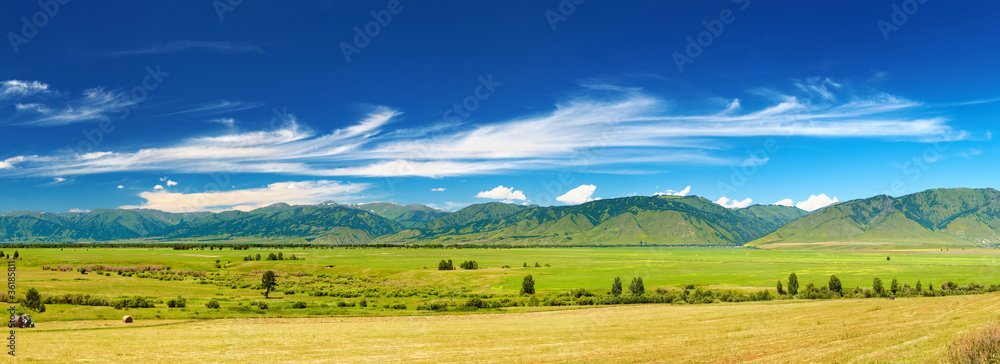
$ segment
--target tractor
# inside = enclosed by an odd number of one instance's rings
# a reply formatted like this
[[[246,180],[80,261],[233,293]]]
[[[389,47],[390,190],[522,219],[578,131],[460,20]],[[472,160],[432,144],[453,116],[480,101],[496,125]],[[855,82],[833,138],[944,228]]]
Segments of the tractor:
[[[12,315],[9,322],[9,328],[32,328],[35,326],[29,314],[24,314],[22,315]]]

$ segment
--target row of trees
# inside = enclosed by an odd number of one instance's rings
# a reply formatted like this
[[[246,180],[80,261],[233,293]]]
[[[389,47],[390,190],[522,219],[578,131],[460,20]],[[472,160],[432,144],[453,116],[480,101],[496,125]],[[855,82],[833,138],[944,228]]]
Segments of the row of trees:
[[[268,261],[273,261],[286,260],[283,256],[283,252],[278,252],[277,254],[271,253],[264,259]],[[262,257],[259,253],[254,256],[249,255],[243,258],[244,261],[260,261]],[[293,253],[287,260],[300,260],[300,258],[297,258]]]
[[[472,270],[479,269],[479,263],[474,260],[467,260],[460,263],[459,267],[466,270]],[[439,263],[438,270],[455,270],[455,267],[451,259],[447,260],[442,259]]]
[[[906,284],[901,285],[897,279],[894,277],[887,288],[879,277],[875,277],[872,282],[871,291],[876,297],[884,297],[909,292],[923,293],[925,287],[919,279],[912,288]],[[815,288],[811,282],[809,285],[810,291],[819,291],[826,290],[843,296],[848,293],[863,293],[862,289],[858,286],[853,292],[845,292],[843,285],[839,278],[835,275],[831,275],[826,286],[819,288]],[[968,287],[960,287],[955,283],[950,281],[941,285],[941,290],[949,290],[953,291],[968,288],[965,290],[980,290],[984,287],[971,282]],[[787,287],[787,294],[791,295],[795,295],[799,294],[799,283],[796,273],[791,273],[788,278]],[[779,279],[776,286],[779,295],[785,295],[786,291]],[[934,291],[934,285],[929,283],[926,287],[928,292]],[[993,289],[992,285],[989,289]]]

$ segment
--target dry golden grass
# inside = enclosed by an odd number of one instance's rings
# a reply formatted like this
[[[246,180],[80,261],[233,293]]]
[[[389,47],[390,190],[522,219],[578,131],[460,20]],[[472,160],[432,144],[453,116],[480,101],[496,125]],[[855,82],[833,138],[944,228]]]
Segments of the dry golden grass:
[[[59,362],[212,362],[235,363],[270,362],[529,362],[536,363],[563,362],[940,362],[946,360],[948,346],[956,339],[996,320],[1000,294],[888,300],[837,300],[679,306],[655,305],[592,308],[556,311],[464,315],[359,318],[234,319],[194,321],[157,321],[137,317],[134,325],[113,321],[76,321],[39,323],[36,328],[18,331],[18,358],[5,357],[4,361]]]

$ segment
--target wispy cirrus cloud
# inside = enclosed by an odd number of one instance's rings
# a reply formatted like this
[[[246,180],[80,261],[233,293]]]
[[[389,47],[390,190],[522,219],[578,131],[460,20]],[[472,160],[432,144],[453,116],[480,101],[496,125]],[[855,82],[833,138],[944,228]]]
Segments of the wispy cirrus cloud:
[[[30,81],[8,80],[0,83],[0,110],[7,106],[13,106],[13,112],[0,117],[3,123],[28,126],[57,126],[90,121],[105,120],[115,113],[119,113],[138,103],[123,92],[98,88],[86,89],[80,97],[72,98],[49,90],[49,85],[36,81]],[[10,100],[5,104],[4,99]]]
[[[0,99],[5,99],[29,96],[41,94],[49,93],[49,85],[38,81],[7,80],[0,82]]]
[[[106,53],[106,55],[115,56],[123,56],[144,55],[174,53],[178,52],[203,50],[223,53],[227,54],[246,53],[263,53],[263,49],[255,45],[247,43],[242,43],[218,41],[207,41],[179,40],[159,44],[155,44],[135,49],[116,51]]]
[[[434,133],[387,131],[403,112],[387,107],[375,107],[358,122],[323,134],[300,124],[293,115],[275,129],[251,131],[234,130],[224,135],[190,138],[151,148],[108,151],[86,158],[72,154],[21,157],[6,163],[0,176],[65,176],[130,171],[271,173],[324,177],[349,176],[376,177],[413,176],[432,177],[493,174],[579,165],[610,173],[623,164],[642,165],[687,164],[763,165],[767,159],[730,158],[720,148],[719,139],[770,136],[825,138],[871,138],[884,140],[925,142],[967,139],[968,133],[953,128],[945,118],[926,118],[924,104],[878,91],[857,92],[846,83],[822,79],[799,80],[788,94],[774,90],[756,90],[750,95],[762,98],[748,104],[763,105],[749,110],[740,99],[730,99],[715,110],[677,111],[671,102],[633,88],[588,86],[588,93],[557,105],[551,112],[482,124],[428,125]],[[257,103],[222,101],[172,113],[204,116],[257,107]]]
[[[232,113],[249,110],[264,106],[264,103],[258,102],[251,102],[228,100],[221,100],[219,101],[189,106],[167,113],[157,116],[211,116]],[[217,118],[210,121],[226,123],[225,118]]]

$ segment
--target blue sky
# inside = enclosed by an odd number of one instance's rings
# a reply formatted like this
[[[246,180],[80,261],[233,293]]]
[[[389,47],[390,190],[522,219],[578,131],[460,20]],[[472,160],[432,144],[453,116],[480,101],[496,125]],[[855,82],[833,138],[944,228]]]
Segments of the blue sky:
[[[55,1],[0,3],[0,26],[7,42],[0,47],[0,211],[26,210],[65,211],[138,206],[173,211],[247,209],[272,203],[369,202],[421,203],[449,210],[488,201],[552,205],[577,204],[591,199],[669,193],[699,195],[729,206],[781,203],[814,209],[827,204],[880,194],[901,195],[939,187],[998,187],[997,146],[990,133],[1000,107],[996,15],[1000,4],[989,2],[856,1],[827,3],[792,1],[445,1],[257,2],[251,1],[62,3]]]

